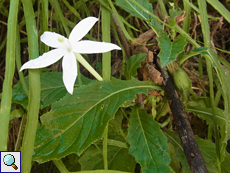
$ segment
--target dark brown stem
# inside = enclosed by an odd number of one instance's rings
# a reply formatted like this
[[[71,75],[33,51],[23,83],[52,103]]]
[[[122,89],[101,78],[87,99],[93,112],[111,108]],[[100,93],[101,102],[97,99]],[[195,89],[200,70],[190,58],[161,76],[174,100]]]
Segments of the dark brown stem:
[[[163,87],[170,106],[171,111],[173,115],[174,121],[175,119],[177,129],[181,140],[182,146],[188,162],[189,166],[193,173],[208,173],[204,160],[197,143],[195,139],[194,135],[187,117],[181,102],[176,91],[174,83],[172,79],[168,74],[167,70],[165,67],[161,69],[162,75],[164,79],[163,82]]]
[[[125,57],[126,61],[127,60],[129,59],[131,55],[131,51],[130,46],[127,40],[126,39],[126,38],[123,32],[117,19],[115,15],[112,13],[111,15],[113,19],[113,21],[114,23],[119,37],[123,48],[124,48],[126,56]]]

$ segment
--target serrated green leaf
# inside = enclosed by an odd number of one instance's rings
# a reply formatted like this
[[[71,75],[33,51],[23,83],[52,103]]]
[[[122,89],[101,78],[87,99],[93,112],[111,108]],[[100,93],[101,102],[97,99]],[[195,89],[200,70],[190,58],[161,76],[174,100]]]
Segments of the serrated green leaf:
[[[177,24],[176,23],[176,19],[175,21],[176,16],[177,16],[183,13],[183,11],[178,9],[169,9],[170,18],[169,25],[172,27],[171,32],[170,30],[171,34],[171,37],[174,38],[175,36],[175,29],[172,28]]]
[[[148,55],[144,53],[141,54],[137,54],[130,57],[131,58],[127,60],[126,63],[125,70],[125,74],[126,80],[130,80],[132,76],[133,77],[137,75],[137,70],[140,66],[141,68],[141,62],[145,60],[145,57]]]
[[[159,31],[163,30],[163,25],[159,24],[157,20],[154,18],[151,19],[149,24],[157,29],[157,31]]]
[[[162,32],[158,38],[157,39],[157,40],[161,49],[160,54],[159,52],[158,57],[160,57],[160,62],[162,67],[166,66],[167,65],[171,62],[175,60],[176,60],[178,54],[182,52],[183,51],[185,46],[187,43],[187,42],[183,36],[180,36],[176,38],[173,42],[171,42],[168,36],[165,32]]]
[[[62,72],[49,72],[47,73],[41,73],[41,78],[40,76],[41,84],[41,108],[45,107],[49,105],[55,101],[63,97],[63,96],[67,94],[66,88],[65,87],[63,83],[62,74]],[[18,82],[15,86],[14,84],[13,91],[12,102],[15,103],[22,105],[25,109],[28,105],[28,98],[25,92],[22,87],[20,82]],[[81,75],[82,83],[84,85],[94,81],[92,80],[91,80]],[[29,82],[28,77],[29,76],[25,77],[25,81],[28,86]],[[76,87],[80,85],[78,85],[78,80],[77,79],[74,86]]]
[[[75,88],[73,95],[68,95],[51,105],[51,111],[41,116],[42,125],[38,130],[35,144],[34,161],[43,162],[55,159],[59,159],[71,153],[81,154],[84,150],[94,142],[102,137],[105,128],[109,120],[113,118],[120,105],[126,101],[124,100],[132,100],[135,95],[139,93],[147,93],[147,89],[155,90],[156,89],[161,89],[161,87],[150,82],[143,82],[133,79],[128,81],[124,81],[116,79],[110,80],[112,81],[95,82],[88,85]]]
[[[108,148],[108,168],[112,170],[118,170],[123,171],[134,172],[134,167],[135,169],[136,162],[134,157],[128,154],[128,149],[121,148],[109,145]],[[104,162],[102,152],[103,149],[102,146],[98,146],[97,148],[93,145],[92,145],[84,152],[83,156],[79,159],[79,163],[81,164],[81,170],[92,170],[103,169],[104,167]]]
[[[130,144],[130,151],[129,149],[130,154],[134,155],[137,161],[141,166],[142,171],[143,173],[162,172],[166,173],[170,171],[169,167],[170,159],[168,152],[167,141],[167,139],[163,133],[160,128],[160,125],[154,120],[152,116],[147,114],[145,110],[134,107],[131,114],[130,125],[128,132],[127,139],[129,140]]]

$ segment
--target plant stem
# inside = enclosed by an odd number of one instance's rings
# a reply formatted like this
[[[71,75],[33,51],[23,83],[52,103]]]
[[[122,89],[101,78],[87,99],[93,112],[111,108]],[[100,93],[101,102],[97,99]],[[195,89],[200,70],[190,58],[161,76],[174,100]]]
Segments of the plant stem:
[[[3,89],[1,102],[0,117],[0,128],[1,126],[0,134],[1,138],[0,143],[0,151],[6,151],[7,149],[7,144],[9,125],[10,115],[12,99],[12,85],[15,67],[15,46],[16,36],[17,20],[18,8],[19,0],[14,0],[16,1],[11,1],[10,6],[8,22],[7,41],[6,60],[5,58],[6,63],[5,68],[5,78],[3,84]]]
[[[93,69],[91,65],[89,65],[89,63],[78,53],[74,53],[77,60],[91,73],[97,80],[102,81],[103,80],[101,76]]]
[[[15,146],[15,151],[18,151],[19,150],[20,142],[21,144],[21,139],[23,135],[24,126],[26,122],[26,116],[24,113],[21,120],[21,122],[19,130],[17,137],[17,140]]]
[[[185,61],[191,57],[195,56],[200,54],[202,52],[192,52],[190,53],[189,53],[183,56],[179,61],[179,65],[181,66]]]
[[[102,6],[101,5],[102,14],[101,12],[102,18],[102,41],[105,42],[111,42],[110,35],[110,13],[107,9]],[[103,80],[107,80],[106,81],[110,80],[111,74],[111,51],[102,54],[102,72]]]
[[[213,87],[214,89],[213,82],[213,73],[210,59],[206,57],[205,58],[206,60],[207,70],[209,81],[210,102],[211,104],[213,116],[214,130],[215,135],[216,139],[215,143],[216,145],[217,162],[217,166],[220,173],[221,172],[220,153],[219,139],[218,128],[217,123],[216,125],[217,119],[215,111],[215,103],[214,92]],[[211,40],[210,39],[210,31],[207,14],[207,7],[206,2],[202,0],[198,0],[198,5],[200,10],[201,24],[202,31],[204,40],[204,46],[206,47],[210,47]]]
[[[27,121],[21,149],[22,153],[22,162],[21,169],[23,173],[30,173],[31,165],[32,161],[32,157],[34,149],[34,144],[35,140],[38,121],[38,117],[40,105],[40,93],[41,89],[40,84],[40,71],[38,70],[31,70],[33,69],[29,70],[29,99],[27,115]],[[37,58],[39,56],[38,47],[38,42],[37,31],[36,26],[34,20],[34,13],[33,8],[32,1],[28,0],[22,0],[22,1],[24,12],[26,23],[26,27],[28,35],[28,40],[29,56],[29,60]]]
[[[59,170],[61,173],[69,173],[69,172],[66,167],[62,161],[63,160],[52,160],[55,165]]]
[[[110,36],[110,13],[102,4],[101,7],[102,25],[102,41],[105,42],[109,42],[111,41]],[[102,72],[103,80],[107,80],[106,81],[110,80],[111,74],[111,52],[107,52],[102,54]],[[103,141],[103,152],[104,166],[104,170],[108,170],[107,152],[107,148],[108,132],[108,123],[107,125],[104,132]]]
[[[23,74],[24,73],[20,71],[21,65],[21,54],[20,37],[19,28],[17,25],[16,44],[16,54],[15,59],[16,57],[16,63],[19,76],[22,87],[25,92],[28,98],[29,95],[29,92],[28,87],[25,81],[25,79]]]
[[[108,145],[107,147],[108,143],[108,123],[107,126],[106,125],[103,137],[103,154],[104,166],[104,170],[108,170],[108,162],[107,157]]]
[[[43,0],[41,1],[42,5],[42,31],[45,32],[43,31],[48,31],[48,24],[49,16],[48,11],[49,13],[48,6],[48,2],[47,0]],[[44,47],[44,52],[41,53],[48,52],[49,50],[49,46],[48,46],[44,44],[42,44]]]

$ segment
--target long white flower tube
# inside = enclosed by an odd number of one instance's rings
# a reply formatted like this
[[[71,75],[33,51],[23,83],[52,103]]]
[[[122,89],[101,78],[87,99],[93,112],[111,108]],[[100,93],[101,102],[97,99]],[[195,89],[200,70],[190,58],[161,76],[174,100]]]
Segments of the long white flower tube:
[[[68,39],[61,35],[56,33],[47,31],[43,33],[40,38],[42,42],[51,47],[55,49],[49,51],[36,59],[31,60],[27,62],[21,67],[20,71],[27,69],[34,69],[46,67],[56,62],[63,57],[62,65],[63,71],[63,82],[68,92],[71,94],[73,93],[74,85],[77,75],[77,64],[76,59],[98,80],[102,80],[102,78],[87,62],[80,54],[81,53],[87,54],[98,53],[102,53],[110,51],[115,49],[120,50],[121,48],[116,45],[111,43],[99,42],[87,40],[81,40],[89,31],[98,20],[97,18],[93,17],[87,17],[81,21],[75,26],[70,34],[69,39]]]

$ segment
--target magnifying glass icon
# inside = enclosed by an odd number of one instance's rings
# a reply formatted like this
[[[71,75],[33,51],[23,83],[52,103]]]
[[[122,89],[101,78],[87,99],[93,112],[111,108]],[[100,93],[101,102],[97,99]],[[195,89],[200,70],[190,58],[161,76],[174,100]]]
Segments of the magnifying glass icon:
[[[3,160],[4,164],[8,166],[12,166],[16,171],[18,168],[14,163],[15,163],[15,159],[13,155],[9,154],[8,154],[4,156]]]

